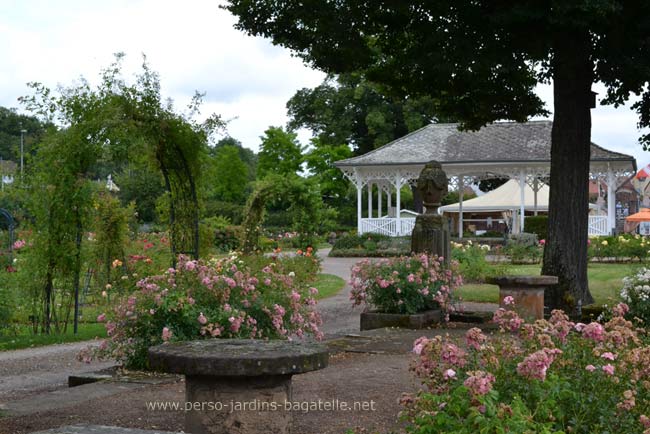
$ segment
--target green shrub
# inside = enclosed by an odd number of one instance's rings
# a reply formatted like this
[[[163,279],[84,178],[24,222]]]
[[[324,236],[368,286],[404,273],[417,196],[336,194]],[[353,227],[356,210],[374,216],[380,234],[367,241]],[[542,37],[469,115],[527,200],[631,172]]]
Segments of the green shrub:
[[[452,259],[459,262],[460,271],[465,281],[472,282],[483,282],[488,278],[499,274],[503,271],[502,266],[489,264],[486,259],[486,255],[490,251],[490,247],[486,244],[479,244],[468,240],[465,244],[453,242],[451,244],[451,248]]]
[[[543,250],[540,245],[536,234],[528,233],[521,233],[519,234],[512,234],[508,237],[504,251],[510,258],[513,263],[524,262],[538,262],[541,258]]]
[[[548,216],[544,215],[539,215],[537,216],[529,216],[525,217],[525,228],[527,232],[537,235],[538,240],[546,240],[548,232]]]
[[[629,316],[632,318],[636,317],[642,320],[645,327],[649,327],[650,323],[650,269],[643,267],[632,275],[623,279],[623,287],[620,293],[622,301],[628,305],[629,309]]]
[[[343,236],[337,239],[333,247],[333,250],[338,249],[364,249],[365,242],[372,242],[377,243],[381,241],[387,241],[391,238],[385,235],[371,233],[367,233],[362,235],[349,235]]]
[[[8,272],[2,270],[0,273],[0,336],[12,328],[13,313],[15,310],[15,296],[14,294],[15,288],[11,288],[9,284],[10,281]]]
[[[646,237],[639,235],[624,234],[617,236],[602,236],[589,239],[588,256],[593,259],[600,260],[628,261],[633,260],[643,261],[648,257],[650,246],[650,240]]]

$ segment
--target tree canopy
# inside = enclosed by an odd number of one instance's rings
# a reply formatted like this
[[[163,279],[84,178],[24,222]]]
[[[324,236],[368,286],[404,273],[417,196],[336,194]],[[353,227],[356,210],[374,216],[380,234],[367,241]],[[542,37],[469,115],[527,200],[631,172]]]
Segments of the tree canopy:
[[[258,156],[257,176],[260,179],[271,173],[285,175],[296,174],[301,170],[301,166],[304,160],[302,155],[303,147],[298,141],[295,133],[286,131],[281,127],[269,127],[261,138],[260,150]]]
[[[360,73],[350,73],[337,76],[330,76],[320,85],[312,89],[302,88],[286,103],[290,120],[288,126],[294,129],[302,127],[309,128],[321,144],[333,146],[344,144],[350,145],[354,150],[356,155],[360,155],[424,126],[436,118],[436,103],[431,97],[405,98],[389,94],[377,84],[369,81]]]
[[[478,128],[487,123],[503,119],[522,121],[548,112],[534,90],[537,83],[553,81],[554,91],[550,187],[549,232],[544,257],[543,273],[559,276],[560,284],[548,293],[547,304],[577,314],[580,305],[593,301],[587,286],[587,216],[592,94],[591,87],[594,82],[602,82],[608,91],[602,103],[617,105],[626,102],[632,93],[641,96],[631,107],[639,113],[639,127],[650,127],[650,92],[647,72],[650,68],[650,3],[644,0],[569,0],[500,2],[490,0],[416,1],[402,2],[387,1],[361,2],[349,0],[310,0],[299,2],[284,0],[229,0],[225,7],[237,17],[236,27],[250,34],[268,37],[275,43],[289,48],[310,64],[329,73],[363,72],[369,80],[383,84],[396,93],[411,97],[427,95],[437,99],[439,115],[459,119],[463,127]],[[650,144],[650,134],[640,138],[645,145]]]

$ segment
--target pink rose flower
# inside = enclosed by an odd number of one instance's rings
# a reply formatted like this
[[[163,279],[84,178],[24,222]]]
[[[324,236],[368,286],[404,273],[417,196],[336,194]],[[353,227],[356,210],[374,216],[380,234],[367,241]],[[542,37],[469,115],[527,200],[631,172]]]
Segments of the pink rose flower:
[[[205,325],[206,324],[208,320],[207,319],[202,312],[201,312],[197,319],[198,321],[201,325]]]
[[[590,372],[594,372],[596,369],[597,368],[593,365],[590,364],[586,366],[585,369]]]
[[[616,359],[617,357],[616,355],[610,352],[606,352],[601,355],[601,358],[607,359],[612,361]]]
[[[609,364],[606,365],[602,367],[602,369],[605,373],[609,375],[613,375],[615,369],[613,365]]]
[[[511,296],[508,296],[504,297],[503,301],[505,305],[514,305],[515,303],[514,298]]]
[[[97,322],[104,322],[106,318],[106,316],[103,312],[102,314],[98,315],[97,320]]]

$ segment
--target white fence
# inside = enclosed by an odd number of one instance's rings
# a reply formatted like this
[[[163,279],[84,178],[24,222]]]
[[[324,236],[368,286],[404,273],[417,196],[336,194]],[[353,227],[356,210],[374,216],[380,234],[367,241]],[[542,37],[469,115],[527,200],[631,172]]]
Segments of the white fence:
[[[397,230],[397,218],[365,218],[361,219],[360,234],[367,233],[376,233],[391,236],[407,236],[412,233],[415,223],[415,218],[400,218],[400,231]],[[591,236],[608,235],[607,224],[607,216],[589,216],[588,227],[588,234]]]
[[[415,225],[415,218],[400,218],[400,229],[398,233],[397,218],[366,218],[362,219],[359,234],[368,233],[376,233],[389,236],[410,235]]]
[[[591,236],[608,235],[607,224],[607,216],[589,216],[588,227],[588,234]]]

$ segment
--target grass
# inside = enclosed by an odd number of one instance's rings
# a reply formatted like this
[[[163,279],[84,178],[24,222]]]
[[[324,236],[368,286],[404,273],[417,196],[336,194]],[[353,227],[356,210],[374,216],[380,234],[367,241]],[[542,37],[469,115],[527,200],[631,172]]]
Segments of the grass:
[[[345,285],[345,280],[337,276],[330,274],[322,273],[318,275],[316,280],[313,286],[318,289],[317,299],[321,299],[333,296],[337,294]]]
[[[602,304],[618,299],[618,295],[622,285],[622,278],[633,273],[641,265],[635,264],[617,264],[591,263],[588,267],[589,288],[597,304]],[[467,284],[457,290],[457,294],[461,296],[465,301],[498,303],[498,286],[485,284]],[[541,265],[506,265],[506,269],[504,274],[517,275],[539,275],[541,270]]]
[[[32,334],[29,327],[25,326],[21,326],[18,331],[17,335],[0,336],[0,351],[12,350],[49,345],[56,344],[89,340],[99,337],[106,337],[106,332],[103,324],[93,323],[83,323],[79,325],[79,334],[72,334],[72,326],[70,325],[67,333],[63,334],[37,335]]]

